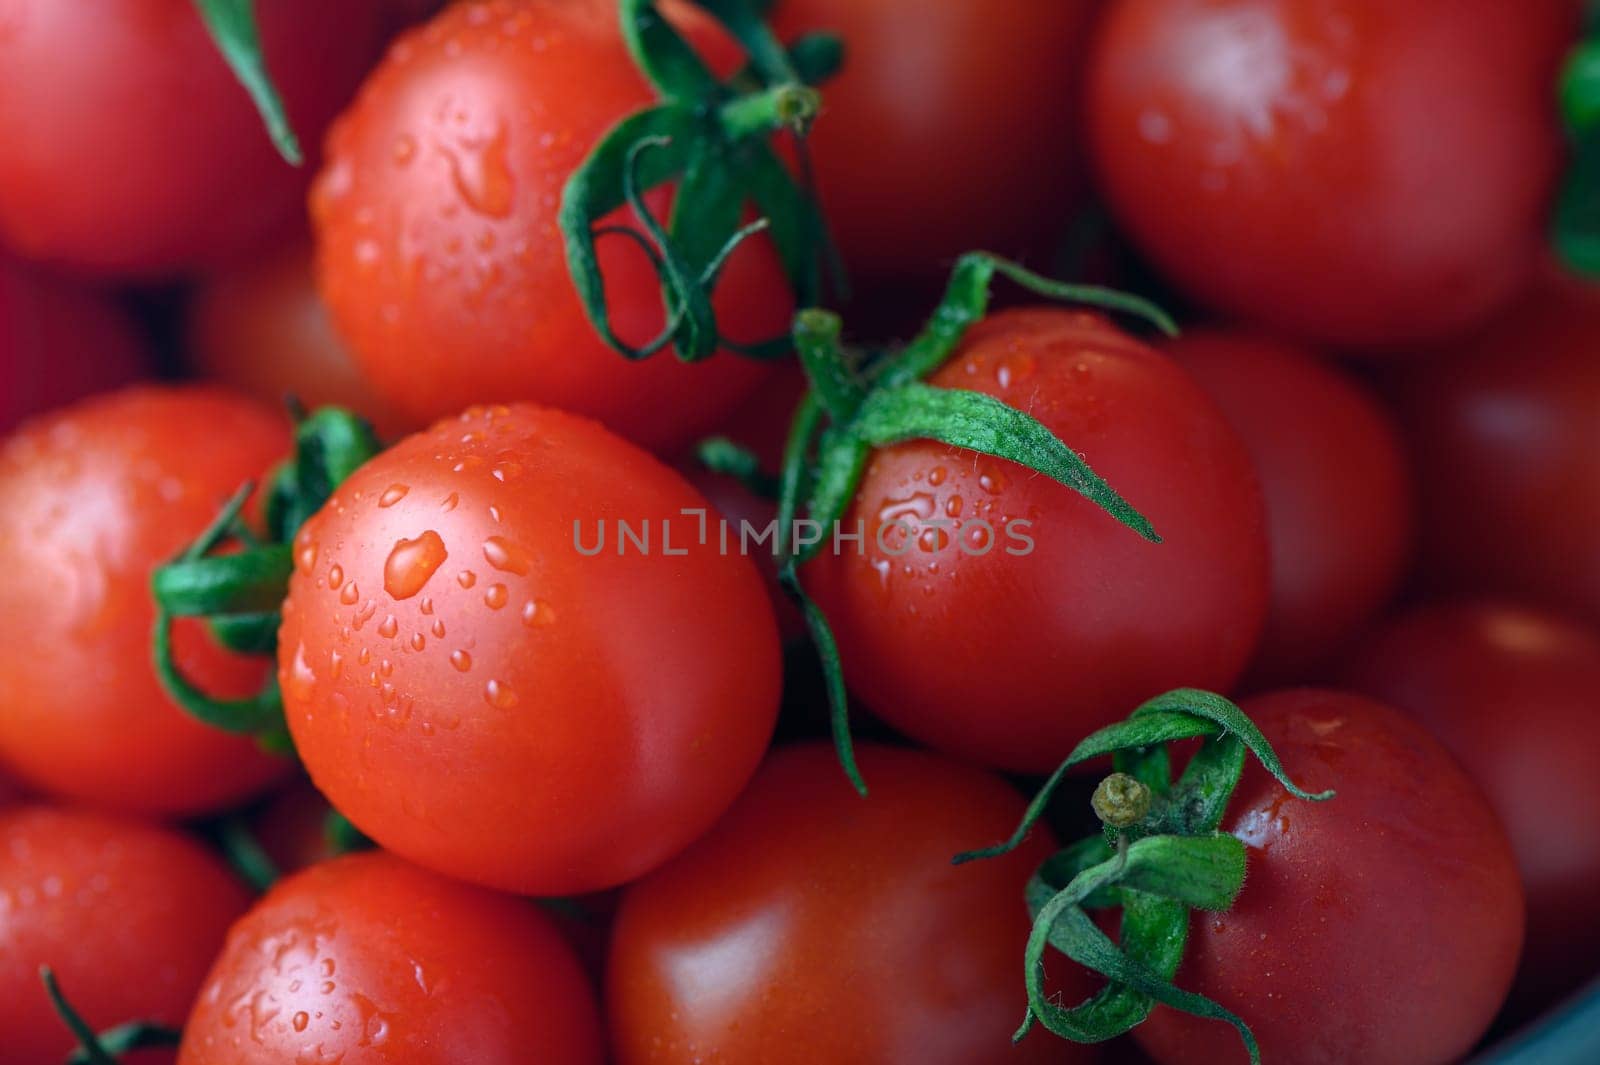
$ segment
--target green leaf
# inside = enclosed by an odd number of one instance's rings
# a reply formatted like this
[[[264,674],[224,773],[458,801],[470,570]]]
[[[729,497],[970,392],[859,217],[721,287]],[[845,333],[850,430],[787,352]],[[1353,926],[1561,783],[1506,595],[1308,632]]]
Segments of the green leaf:
[[[700,442],[697,448],[697,460],[707,469],[720,475],[733,478],[751,493],[766,499],[777,499],[780,488],[778,479],[762,470],[759,459],[752,451],[725,437],[712,437]]]
[[[251,98],[281,156],[292,165],[299,166],[303,163],[303,154],[290,123],[282,100],[266,68],[257,25],[254,0],[193,0],[219,51]]]
[[[821,297],[821,275],[822,253],[826,235],[826,224],[816,201],[810,193],[795,182],[794,177],[768,145],[749,145],[741,163],[741,183],[761,214],[770,222],[770,233],[796,297],[797,305],[804,307],[814,305]]]
[[[984,393],[933,387],[914,381],[896,387],[876,389],[868,395],[850,429],[874,447],[923,437],[1009,460],[1046,475],[1084,496],[1118,521],[1154,544],[1161,540],[1146,518],[1091,469],[1084,460],[1034,417]]]
[[[1238,705],[1217,694],[1197,689],[1178,689],[1151,699],[1134,711],[1130,720],[1142,717],[1164,718],[1172,714],[1188,714],[1214,723],[1223,732],[1237,736],[1262,765],[1286,791],[1298,798],[1310,801],[1323,801],[1335,797],[1333,789],[1311,794],[1297,786],[1288,776],[1280,760],[1266,738]]]

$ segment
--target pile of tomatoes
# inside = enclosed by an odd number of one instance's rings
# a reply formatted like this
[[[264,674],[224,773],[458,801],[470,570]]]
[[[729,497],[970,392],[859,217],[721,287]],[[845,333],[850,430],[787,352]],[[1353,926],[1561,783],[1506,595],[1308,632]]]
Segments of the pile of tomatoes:
[[[0,1065],[267,1065],[981,1065],[1086,1062],[1444,1065],[1539,1020],[1600,971],[1600,294],[1581,270],[1600,270],[1600,28],[1578,0],[213,0],[0,0],[0,646]]]

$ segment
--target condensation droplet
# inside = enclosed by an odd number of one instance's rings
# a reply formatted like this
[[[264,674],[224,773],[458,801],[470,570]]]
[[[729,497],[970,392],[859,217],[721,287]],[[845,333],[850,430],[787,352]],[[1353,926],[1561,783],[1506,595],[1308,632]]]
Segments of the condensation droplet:
[[[381,494],[378,502],[379,508],[388,508],[397,503],[409,493],[409,486],[397,483],[390,486]]]
[[[530,572],[531,560],[526,551],[512,541],[500,536],[491,536],[486,539],[483,545],[483,554],[491,566],[498,570],[524,576]]]
[[[476,582],[476,574],[470,570],[462,570],[457,576],[457,581],[463,589],[470,589]]]
[[[437,532],[428,529],[415,539],[402,539],[396,542],[385,563],[384,587],[387,593],[396,600],[403,600],[418,594],[448,556],[444,542]]]
[[[492,679],[487,682],[484,692],[486,700],[493,706],[499,709],[509,709],[517,704],[518,698],[514,690],[508,684]]]
[[[377,631],[380,636],[387,639],[392,639],[397,635],[398,629],[398,622],[394,615],[386,615],[384,620],[380,624]]]
[[[466,672],[470,670],[472,665],[472,660],[470,654],[463,650],[455,650],[450,656],[450,662],[455,669],[460,672]]]
[[[508,598],[508,591],[505,585],[497,583],[488,586],[483,595],[484,602],[489,608],[498,610],[506,605]]]
[[[353,580],[342,587],[339,598],[341,602],[347,605],[354,604],[359,598],[360,594],[358,586]]]

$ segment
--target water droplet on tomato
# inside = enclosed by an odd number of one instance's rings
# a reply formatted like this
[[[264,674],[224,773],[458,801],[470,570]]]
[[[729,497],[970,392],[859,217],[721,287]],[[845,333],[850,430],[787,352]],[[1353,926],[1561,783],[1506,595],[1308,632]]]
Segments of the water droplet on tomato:
[[[437,532],[429,529],[416,538],[398,540],[386,560],[384,582],[386,592],[395,600],[403,600],[418,594],[448,556],[444,542]]]
[[[342,588],[339,598],[341,602],[347,605],[354,604],[358,599],[360,595],[358,586],[353,580]]]
[[[457,581],[463,589],[470,589],[476,582],[476,574],[470,570],[462,570],[457,576]]]
[[[338,589],[343,582],[344,578],[343,571],[340,565],[336,563],[330,567],[328,574],[328,585],[330,589]]]
[[[508,590],[504,584],[496,583],[486,587],[483,598],[485,605],[492,609],[498,610],[506,605],[508,598]]]
[[[446,149],[444,153],[449,165],[454,184],[464,203],[473,211],[493,218],[505,218],[511,213],[517,185],[508,163],[508,130],[502,121],[489,138],[462,138],[457,149]]]
[[[390,486],[381,494],[378,502],[379,508],[388,508],[397,503],[409,493],[409,486],[397,483]]]
[[[470,654],[463,650],[455,650],[450,656],[450,661],[453,667],[458,671],[463,673],[469,671],[472,665],[472,660]]]
[[[396,618],[392,614],[387,616],[380,624],[377,631],[380,636],[387,639],[392,639],[397,635],[398,629],[398,623]]]
[[[500,536],[491,536],[484,541],[483,548],[484,556],[491,566],[498,570],[519,575],[527,575],[531,567],[531,560],[526,551],[512,541]]]
[[[491,679],[486,685],[484,692],[486,700],[492,706],[499,709],[510,709],[517,704],[518,698],[511,686],[500,681]]]

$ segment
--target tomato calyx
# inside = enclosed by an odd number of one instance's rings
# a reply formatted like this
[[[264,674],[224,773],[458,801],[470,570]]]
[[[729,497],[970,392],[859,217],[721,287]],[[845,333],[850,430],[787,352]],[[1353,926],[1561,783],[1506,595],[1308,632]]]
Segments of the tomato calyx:
[[[752,344],[735,344],[719,334],[710,294],[731,249],[757,229],[769,230],[799,304],[810,305],[820,299],[827,234],[814,194],[796,180],[769,143],[772,133],[790,131],[800,146],[821,104],[814,85],[832,75],[843,59],[838,38],[821,34],[806,36],[786,50],[748,0],[693,0],[726,28],[746,52],[749,64],[726,82],[719,81],[659,11],[656,0],[619,0],[620,27],[629,51],[660,97],[659,103],[624,118],[609,130],[565,184],[560,216],[570,274],[592,325],[609,346],[629,359],[644,359],[670,345],[684,362],[705,359],[723,347],[757,359],[781,356],[790,349],[787,336]],[[612,329],[595,241],[601,236],[623,236],[641,245],[662,279],[667,322],[660,334],[640,347],[628,344]],[[677,181],[670,218],[664,227],[643,204],[642,193],[667,181]],[[643,230],[601,224],[602,218],[629,205]],[[763,217],[753,225],[741,224],[746,202],[752,202]]]
[[[1218,829],[1250,753],[1293,797],[1325,802],[1334,792],[1308,793],[1294,784],[1265,736],[1235,703],[1210,692],[1181,688],[1145,702],[1126,719],[1090,735],[1064,760],[1031,801],[1016,832],[1005,843],[956,856],[956,864],[1006,854],[1022,843],[1072,766],[1110,754],[1116,770],[1097,789],[1092,803],[1105,831],[1063,849],[1041,864],[1025,891],[1034,923],[1025,952],[1026,1016],[1014,1039],[1021,1040],[1036,1023],[1073,1042],[1101,1042],[1121,1035],[1143,1022],[1157,1003],[1203,1017],[1226,1021],[1236,1027],[1253,1063],[1260,1061],[1256,1041],[1246,1022],[1210,999],[1175,987],[1172,982],[1184,953],[1191,909],[1227,911],[1244,885],[1245,845]],[[1088,1001],[1067,1009],[1048,996],[1042,963],[1048,946],[1106,977],[1109,985]],[[1175,783],[1166,743],[1197,738],[1203,741]],[[1103,933],[1087,910],[1122,908],[1120,944]]]
[[[116,1065],[121,1055],[138,1049],[179,1046],[182,1032],[153,1022],[136,1021],[120,1025],[97,1034],[69,1003],[50,966],[40,968],[40,977],[53,1007],[62,1021],[78,1040],[79,1046],[67,1060],[69,1065]]]
[[[848,716],[848,703],[838,646],[826,616],[804,590],[799,568],[819,553],[837,529],[856,492],[872,450],[912,439],[929,439],[1019,463],[1078,492],[1146,541],[1161,542],[1148,520],[1093,471],[1072,448],[1031,415],[982,392],[930,386],[923,381],[953,355],[969,328],[985,317],[994,275],[1002,275],[1037,295],[1135,316],[1172,335],[1177,331],[1169,316],[1147,300],[1111,289],[1057,282],[987,252],[970,252],[957,262],[942,300],[919,335],[903,347],[864,358],[841,345],[842,322],[836,314],[814,308],[798,313],[792,336],[809,383],[792,422],[777,483],[778,519],[775,548],[780,581],[802,610],[822,664],[829,701],[832,733],[843,769],[861,795],[867,788],[854,759]],[[714,439],[701,448],[701,457],[714,471],[734,474],[753,488],[770,488],[754,458],[726,440]],[[802,526],[816,535],[799,537]]]
[[[1554,244],[1562,260],[1574,270],[1591,277],[1600,277],[1600,12],[1591,8],[1587,37],[1573,50],[1563,73],[1560,89],[1562,114],[1573,149],[1571,164],[1558,200],[1553,225]]]
[[[199,721],[226,731],[255,734],[265,746],[287,751],[289,745],[275,673],[253,695],[240,699],[220,700],[199,689],[179,669],[172,649],[172,622],[179,617],[207,618],[212,636],[227,649],[246,654],[274,653],[280,610],[293,566],[293,539],[302,524],[319,509],[348,476],[383,448],[368,422],[341,408],[327,407],[308,415],[296,408],[295,454],[271,475],[266,491],[264,536],[254,530],[242,513],[256,486],[248,482],[235,493],[206,530],[177,557],[154,572],[151,585],[156,608],[152,645],[157,677],[176,703]],[[216,553],[224,545],[237,546],[236,552]]]

